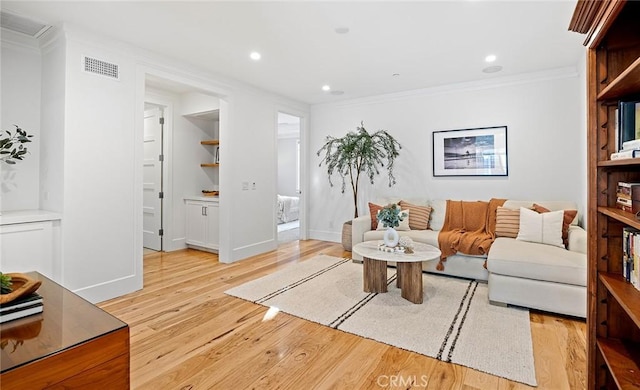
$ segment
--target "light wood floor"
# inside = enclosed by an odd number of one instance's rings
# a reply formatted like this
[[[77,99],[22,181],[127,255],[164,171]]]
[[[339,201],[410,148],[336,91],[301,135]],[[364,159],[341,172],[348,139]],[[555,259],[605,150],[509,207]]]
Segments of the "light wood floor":
[[[278,250],[229,265],[218,263],[217,255],[191,250],[146,255],[144,261],[144,290],[99,304],[102,308],[129,324],[131,333],[131,384],[133,389],[312,389],[383,389],[401,388],[452,389],[522,389],[530,387],[460,366],[447,363],[303,320],[283,313],[268,321],[262,321],[267,308],[236,298],[226,296],[223,292],[232,287],[273,272],[321,253],[342,257],[348,257],[339,244],[310,240],[292,242],[280,246]],[[585,337],[587,331],[583,320],[533,312],[530,314],[538,389],[582,389],[586,387]]]

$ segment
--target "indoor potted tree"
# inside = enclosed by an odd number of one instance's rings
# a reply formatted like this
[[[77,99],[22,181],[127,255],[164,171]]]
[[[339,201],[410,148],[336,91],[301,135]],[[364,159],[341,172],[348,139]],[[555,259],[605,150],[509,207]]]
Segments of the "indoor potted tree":
[[[334,173],[340,174],[342,181],[341,191],[345,193],[348,178],[353,195],[354,213],[354,218],[358,218],[358,191],[361,174],[366,175],[369,179],[370,183],[374,185],[374,177],[380,173],[381,168],[386,168],[390,187],[397,182],[393,173],[394,161],[398,157],[401,146],[386,130],[378,130],[372,134],[368,133],[361,122],[356,131],[351,131],[341,138],[327,136],[325,144],[318,150],[317,155],[322,157],[319,166],[326,165],[329,182],[333,187],[332,177]],[[344,249],[351,251],[351,219],[343,225],[342,241]]]

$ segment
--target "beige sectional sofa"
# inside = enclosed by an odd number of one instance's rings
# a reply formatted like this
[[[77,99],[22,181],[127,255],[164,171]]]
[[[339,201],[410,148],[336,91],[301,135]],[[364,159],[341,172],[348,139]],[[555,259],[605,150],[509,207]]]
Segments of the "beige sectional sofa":
[[[487,256],[471,256],[459,253],[448,257],[441,272],[436,269],[437,261],[423,262],[423,271],[454,276],[488,281],[490,302],[497,304],[510,304],[586,318],[586,290],[587,268],[586,248],[587,244],[586,231],[576,224],[580,216],[576,216],[569,229],[567,249],[554,246],[502,237],[496,238]],[[429,229],[399,231],[400,236],[407,236],[418,242],[422,242],[438,247],[438,233],[443,227],[446,210],[446,200],[417,201],[409,199],[409,203],[432,207]],[[371,230],[371,218],[369,214],[353,219],[352,230],[352,245],[364,241],[381,240],[385,230]],[[577,209],[577,205],[572,202],[558,201],[529,201],[507,200],[502,207],[513,209],[521,207],[529,208],[536,203],[552,211],[560,210]],[[352,253],[354,260],[363,260],[356,252]],[[390,203],[390,200],[375,203],[382,205]],[[483,268],[486,259],[487,269]]]

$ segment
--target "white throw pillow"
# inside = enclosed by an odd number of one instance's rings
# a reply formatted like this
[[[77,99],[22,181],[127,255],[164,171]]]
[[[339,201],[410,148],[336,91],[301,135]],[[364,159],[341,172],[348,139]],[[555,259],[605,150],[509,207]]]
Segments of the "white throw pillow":
[[[556,246],[564,248],[562,237],[562,232],[564,213],[562,210],[544,213],[538,213],[527,208],[520,207],[520,220],[519,231],[516,239],[519,240],[532,242]]]
[[[410,230],[409,223],[409,209],[405,209],[407,210],[401,210],[401,214],[406,212],[406,216],[404,216],[402,221],[400,221],[399,226],[395,228],[395,230],[400,231],[406,231]],[[388,227],[384,227],[382,222],[378,222],[378,225],[377,230],[386,230],[387,228]]]

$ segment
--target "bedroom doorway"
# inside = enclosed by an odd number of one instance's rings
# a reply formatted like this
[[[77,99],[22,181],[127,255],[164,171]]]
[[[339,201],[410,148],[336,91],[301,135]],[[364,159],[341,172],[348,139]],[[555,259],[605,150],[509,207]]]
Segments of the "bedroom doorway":
[[[280,112],[278,116],[277,157],[278,162],[277,183],[277,202],[276,219],[278,244],[300,240],[300,207],[301,185],[300,168],[301,164],[300,151],[301,118],[299,117]]]

